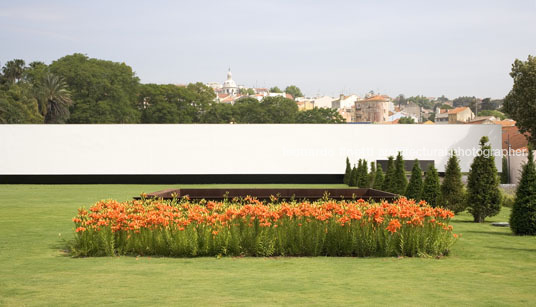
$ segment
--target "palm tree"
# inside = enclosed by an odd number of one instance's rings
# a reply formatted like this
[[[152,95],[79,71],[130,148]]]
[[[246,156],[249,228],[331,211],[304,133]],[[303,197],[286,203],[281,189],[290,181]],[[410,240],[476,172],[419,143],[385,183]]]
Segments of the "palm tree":
[[[17,59],[6,62],[6,63],[2,69],[5,78],[9,81],[14,84],[17,81],[22,78],[23,72],[24,74],[25,61],[21,59]]]
[[[63,79],[51,73],[47,73],[40,91],[40,99],[41,106],[40,108],[45,118],[45,123],[64,123],[68,118],[70,114],[69,111],[69,106],[73,103],[70,97],[70,93],[67,89],[67,85]]]

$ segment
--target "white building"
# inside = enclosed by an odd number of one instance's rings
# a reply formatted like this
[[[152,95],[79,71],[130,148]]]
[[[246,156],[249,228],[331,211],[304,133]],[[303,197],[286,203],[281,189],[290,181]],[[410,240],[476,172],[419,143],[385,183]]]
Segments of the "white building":
[[[313,98],[314,107],[321,108],[332,108],[332,103],[335,99],[333,97],[327,96],[321,96]]]
[[[355,104],[355,103],[359,98],[359,96],[352,94],[348,96],[344,96],[342,93],[339,98],[339,99],[332,101],[332,103],[331,107],[334,109],[341,109],[354,108]]]
[[[227,79],[228,80],[224,81],[222,88],[224,94],[225,93],[234,96],[238,94],[239,92],[239,88],[236,83],[232,78],[232,74],[230,68],[229,69],[227,75]]]

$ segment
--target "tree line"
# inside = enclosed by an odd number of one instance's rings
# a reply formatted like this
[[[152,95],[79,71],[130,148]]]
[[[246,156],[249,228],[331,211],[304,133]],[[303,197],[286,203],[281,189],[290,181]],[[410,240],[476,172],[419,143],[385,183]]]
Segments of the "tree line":
[[[358,164],[352,167],[347,157],[346,164],[346,172],[343,180],[346,184],[363,188],[373,188],[404,196],[415,201],[424,200],[433,207],[442,206],[457,213],[466,210],[473,215],[475,222],[484,222],[485,218],[499,213],[503,196],[499,189],[499,176],[496,168],[487,136],[480,139],[480,148],[479,155],[474,158],[468,177],[467,189],[462,181],[462,175],[457,156],[453,152],[446,165],[444,181],[440,182],[438,172],[432,163],[424,175],[417,159],[414,161],[410,179],[408,181],[401,152],[397,155],[396,159],[392,156],[388,157],[387,169],[384,175],[381,165],[371,164],[371,171],[368,173],[368,165],[366,160],[359,160]]]
[[[233,105],[214,102],[216,95],[213,89],[201,83],[192,83],[185,86],[178,86],[170,84],[142,84],[130,66],[120,63],[92,58],[79,53],[65,56],[47,65],[42,62],[33,62],[28,65],[22,60],[16,59],[5,63],[0,74],[0,123],[23,124],[51,123],[55,124],[130,123],[343,123],[343,118],[334,110],[317,108],[301,112],[293,100],[282,97],[267,97],[260,101],[254,98],[247,97],[240,99]],[[287,89],[297,95],[302,94],[297,87],[291,86]]]

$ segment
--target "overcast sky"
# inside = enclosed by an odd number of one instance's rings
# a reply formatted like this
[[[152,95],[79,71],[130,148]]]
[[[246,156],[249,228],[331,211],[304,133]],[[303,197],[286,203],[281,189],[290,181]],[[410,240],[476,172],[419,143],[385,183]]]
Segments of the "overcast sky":
[[[96,58],[124,62],[132,67],[143,83],[178,83],[224,81],[228,66],[232,69],[234,79],[238,84],[261,87],[297,85],[306,95],[352,93],[362,95],[370,90],[394,96],[399,94],[455,97],[464,95],[501,98],[510,90],[512,82],[508,74],[515,58],[526,60],[528,54],[536,55],[536,0],[474,1],[283,1],[224,0],[214,1],[70,1],[24,1],[0,0],[0,65],[14,58],[22,58],[28,62],[38,60],[48,63],[65,55],[77,52]]]

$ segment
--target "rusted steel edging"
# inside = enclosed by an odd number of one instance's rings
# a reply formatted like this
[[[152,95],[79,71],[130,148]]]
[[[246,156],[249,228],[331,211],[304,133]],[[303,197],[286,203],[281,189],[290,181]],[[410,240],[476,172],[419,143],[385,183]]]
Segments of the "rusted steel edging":
[[[391,200],[399,197],[399,195],[374,189],[359,188],[337,189],[277,188],[189,188],[184,189],[167,189],[146,194],[145,198],[157,198],[168,199],[179,198],[187,196],[191,199],[219,200],[250,196],[262,200],[270,199],[272,197],[276,197],[279,199],[295,199],[299,200],[303,199],[314,200],[321,199],[327,195],[331,199],[339,200],[344,199],[361,199],[377,201],[384,200]],[[139,199],[142,197],[133,197]]]

